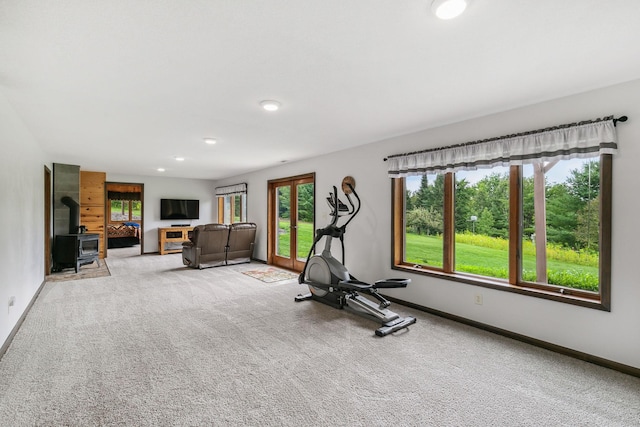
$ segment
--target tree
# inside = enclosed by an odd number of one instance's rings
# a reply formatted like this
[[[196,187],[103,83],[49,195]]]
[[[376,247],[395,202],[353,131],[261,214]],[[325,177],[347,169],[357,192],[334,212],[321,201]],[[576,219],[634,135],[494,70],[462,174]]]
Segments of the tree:
[[[411,191],[407,189],[405,195],[406,206],[405,207],[406,211],[410,211],[414,209],[416,204],[415,202],[416,198],[415,196],[415,192],[412,193]]]
[[[468,181],[466,179],[456,180],[455,187],[455,232],[463,232],[471,229],[470,218],[472,214],[471,205],[471,200],[473,199],[475,192],[475,188],[469,185]]]
[[[425,207],[432,207],[442,215],[443,214],[444,190],[444,174],[437,174],[434,181],[432,185],[428,186],[428,190],[426,193],[426,198],[424,199]]]
[[[599,251],[599,221],[600,217],[599,210],[599,197],[588,202],[577,214],[577,221],[576,238],[581,247],[591,251]]]
[[[596,198],[599,194],[600,178],[600,165],[599,161],[592,160],[586,162],[582,165],[582,169],[573,169],[567,179],[567,183],[570,194],[584,203],[586,203]]]
[[[443,228],[443,218],[444,184],[444,175],[440,174],[436,175],[435,179],[430,184],[429,179],[430,175],[423,174],[420,179],[420,187],[413,193],[407,191],[406,206],[406,226],[414,232],[420,234],[432,235],[441,233]]]
[[[523,232],[527,237],[535,232],[535,223],[534,216],[535,212],[534,205],[534,180],[532,176],[527,178],[523,178],[522,182],[523,194]]]
[[[577,213],[580,208],[581,203],[569,193],[568,186],[564,183],[550,186],[547,192],[547,201],[546,205],[547,213],[547,240],[552,243],[560,244],[566,247],[575,247],[576,243],[576,238],[575,233],[577,226]]]
[[[305,183],[297,186],[298,205],[298,220],[305,222],[313,222],[314,216],[314,185],[311,183]]]
[[[479,218],[483,215],[485,210],[491,212],[493,223],[491,236],[498,237],[508,238],[509,202],[509,181],[508,174],[503,174],[495,173],[484,177],[476,185],[476,192],[472,202],[470,205],[474,212],[480,212]]]
[[[417,191],[413,195],[413,199],[412,203],[413,203],[412,209],[420,207],[426,207],[426,201],[428,197],[429,186],[427,174],[420,176],[420,185]]]
[[[408,227],[418,234],[423,234],[432,235],[441,234],[443,229],[443,216],[433,208],[425,209],[427,208],[417,208],[407,213],[406,226]]]
[[[279,218],[290,218],[290,186],[282,186],[277,188],[278,204],[278,214]]]
[[[485,208],[481,213],[479,217],[477,222],[476,229],[477,233],[489,236],[496,236],[496,230],[494,226],[495,222],[493,215],[489,209]]]
[[[431,184],[428,180],[428,175],[422,175],[421,178],[420,186],[415,195],[415,207],[421,207],[426,208],[433,207],[436,209],[441,211],[444,198],[444,174],[437,174]]]

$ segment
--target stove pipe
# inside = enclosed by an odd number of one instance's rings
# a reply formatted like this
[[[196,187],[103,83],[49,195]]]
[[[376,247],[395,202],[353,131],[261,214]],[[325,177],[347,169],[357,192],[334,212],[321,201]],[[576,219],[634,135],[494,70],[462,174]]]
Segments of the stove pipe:
[[[77,234],[79,227],[79,204],[69,196],[64,196],[61,200],[62,203],[69,207],[69,234]]]

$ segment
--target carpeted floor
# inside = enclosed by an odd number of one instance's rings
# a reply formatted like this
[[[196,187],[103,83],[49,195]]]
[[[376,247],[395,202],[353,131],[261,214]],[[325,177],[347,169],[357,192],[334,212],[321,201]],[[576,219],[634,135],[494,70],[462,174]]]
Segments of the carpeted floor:
[[[640,379],[397,305],[391,309],[419,318],[408,330],[382,338],[374,336],[374,322],[312,301],[294,303],[295,294],[307,291],[293,279],[265,284],[242,273],[260,266],[248,264],[200,270],[184,268],[179,254],[107,258],[112,276],[46,284],[0,364],[0,426],[490,426],[640,426]]]

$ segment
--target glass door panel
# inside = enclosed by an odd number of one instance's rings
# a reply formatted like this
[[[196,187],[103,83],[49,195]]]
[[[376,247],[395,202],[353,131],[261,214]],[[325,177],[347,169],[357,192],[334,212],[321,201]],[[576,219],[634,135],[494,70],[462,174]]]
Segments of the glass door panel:
[[[296,229],[296,236],[297,260],[303,263],[305,262],[314,239],[314,182],[309,183],[304,183],[296,185],[297,202]]]
[[[277,231],[276,255],[286,258],[290,258],[291,238],[292,221],[291,220],[291,200],[290,196],[291,190],[291,185],[277,187],[276,192]]]

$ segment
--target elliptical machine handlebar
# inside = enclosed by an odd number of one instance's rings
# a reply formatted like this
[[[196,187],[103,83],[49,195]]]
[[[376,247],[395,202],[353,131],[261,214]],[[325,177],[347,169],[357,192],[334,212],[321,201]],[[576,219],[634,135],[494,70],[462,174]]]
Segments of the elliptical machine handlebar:
[[[360,199],[351,183],[346,183],[350,192],[344,192],[349,205],[345,204],[339,197],[337,191],[337,187],[333,185],[333,191],[331,191],[329,197],[326,199],[331,209],[330,215],[333,217],[331,224],[335,226],[339,218],[343,216],[351,216],[347,223],[350,222],[360,209]],[[353,193],[357,201],[357,205],[353,203],[353,201],[350,196],[350,193]]]
[[[327,198],[327,201],[331,209],[330,215],[332,216],[332,220],[330,224],[323,228],[317,229],[314,244],[323,236],[329,236],[339,238],[346,232],[346,227],[358,213],[360,209],[360,199],[352,185],[348,184],[349,188],[356,199],[355,205],[349,194],[345,193],[346,198],[347,196],[348,205],[341,201],[338,195],[336,186],[333,186],[333,190]],[[339,218],[349,216],[348,220],[342,225],[338,226]]]

